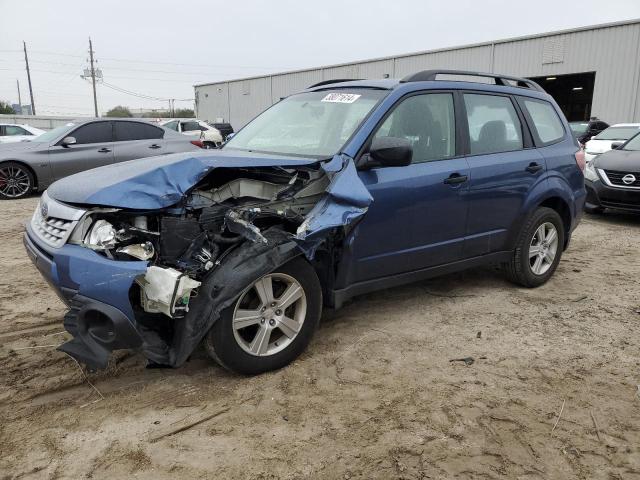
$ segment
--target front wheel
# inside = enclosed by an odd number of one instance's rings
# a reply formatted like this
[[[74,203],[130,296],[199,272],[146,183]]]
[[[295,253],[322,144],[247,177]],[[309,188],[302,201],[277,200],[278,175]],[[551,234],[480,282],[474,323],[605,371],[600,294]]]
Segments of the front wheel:
[[[23,198],[32,192],[34,185],[34,178],[30,170],[21,164],[16,162],[8,162],[0,164],[0,199],[2,200]]]
[[[205,337],[204,344],[208,354],[222,366],[234,372],[251,375],[281,368],[296,359],[304,350],[310,341],[320,320],[322,305],[322,294],[319,280],[313,268],[301,258],[297,258],[268,274],[254,281],[236,300],[233,304],[222,312],[220,317]]]
[[[537,287],[547,282],[556,269],[562,254],[565,235],[562,219],[555,210],[541,206],[533,214],[523,228],[519,236],[516,247],[510,261],[503,266],[510,280],[525,287]]]

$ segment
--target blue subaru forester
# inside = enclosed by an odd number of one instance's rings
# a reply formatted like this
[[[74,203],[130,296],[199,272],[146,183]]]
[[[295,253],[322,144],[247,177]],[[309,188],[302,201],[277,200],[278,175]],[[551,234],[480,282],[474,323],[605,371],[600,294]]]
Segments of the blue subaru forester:
[[[114,349],[139,349],[153,365],[180,367],[202,341],[211,357],[230,370],[250,375],[282,367],[297,357],[308,344],[318,324],[323,306],[336,308],[355,295],[480,265],[498,264],[513,282],[531,288],[545,283],[554,272],[580,218],[585,198],[583,157],[557,104],[535,83],[526,79],[477,72],[423,71],[399,80],[322,82],[275,104],[238,132],[220,150],[145,158],[91,170],[56,181],[43,195],[24,236],[25,247],[36,266],[69,308],[63,323],[74,338],[59,348],[92,368],[105,368]]]

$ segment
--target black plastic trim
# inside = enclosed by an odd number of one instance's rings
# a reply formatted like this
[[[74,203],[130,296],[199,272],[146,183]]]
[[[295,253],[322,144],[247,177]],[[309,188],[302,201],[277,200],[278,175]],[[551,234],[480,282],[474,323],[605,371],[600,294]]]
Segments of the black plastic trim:
[[[529,79],[500,74],[481,72],[450,70],[425,70],[404,77],[399,81],[402,83],[424,81],[436,81],[438,75],[448,75],[469,76],[490,78],[494,79],[496,85],[503,86],[521,88],[525,88],[545,92],[536,82]],[[506,82],[506,79],[517,83],[513,85]]]
[[[331,305],[338,310],[346,301],[355,296],[376,291],[394,287],[438,276],[488,264],[505,262],[509,260],[514,252],[511,251],[501,251],[446,264],[375,279],[352,284],[345,288],[331,292]]]

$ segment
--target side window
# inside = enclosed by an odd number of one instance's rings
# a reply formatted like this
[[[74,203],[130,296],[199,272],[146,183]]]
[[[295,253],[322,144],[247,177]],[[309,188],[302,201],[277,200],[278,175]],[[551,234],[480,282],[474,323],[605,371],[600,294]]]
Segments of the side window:
[[[204,130],[204,128],[200,126],[198,122],[193,121],[189,121],[187,122],[183,122],[182,125],[182,130],[183,132],[194,131],[199,131]]]
[[[549,102],[522,98],[522,103],[532,119],[535,133],[542,144],[548,144],[556,142],[564,138],[565,131],[561,121],[552,105]]]
[[[413,147],[413,162],[415,163],[441,159],[455,156],[455,120],[453,95],[449,93],[434,93],[410,96],[397,105],[393,111],[379,128],[374,137],[396,137],[408,139]]]
[[[166,128],[176,131],[178,131],[178,121],[172,121],[162,125]]]
[[[145,140],[148,139],[158,139],[163,138],[164,133],[161,129],[149,124],[127,121],[116,121],[115,124],[115,141]]]
[[[523,149],[522,127],[512,101],[509,97],[478,94],[464,94],[464,100],[467,112],[470,142],[470,153],[474,155],[505,152]]]
[[[113,141],[112,134],[112,124],[108,121],[101,122],[94,122],[81,126],[69,135],[75,138],[77,144],[81,144],[104,143]]]
[[[21,127],[18,126],[8,125],[6,126],[5,127],[5,135],[9,136],[28,135],[32,135],[32,134]]]

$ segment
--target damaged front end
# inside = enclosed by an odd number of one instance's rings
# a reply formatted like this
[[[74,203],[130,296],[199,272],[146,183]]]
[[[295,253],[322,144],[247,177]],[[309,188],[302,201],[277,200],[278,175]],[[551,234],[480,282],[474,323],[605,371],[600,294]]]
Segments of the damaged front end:
[[[236,163],[215,157],[187,158],[155,168],[152,175],[172,179],[157,187],[162,193],[155,205],[149,194],[149,178],[143,172],[126,180],[131,202],[115,201],[109,207],[97,206],[62,214],[62,210],[73,210],[70,206],[44,195],[25,236],[25,245],[36,265],[70,307],[64,326],[75,337],[59,348],[93,368],[105,368],[111,351],[122,348],[140,348],[151,362],[174,367],[183,364],[222,313],[252,281],[299,255],[313,261],[319,249],[335,249],[346,228],[366,212],[371,197],[357,175],[351,158],[339,155],[330,160],[266,165],[264,161]],[[65,215],[75,217],[64,232],[55,226],[58,221],[66,222]],[[102,199],[108,197],[108,188],[96,193]]]

